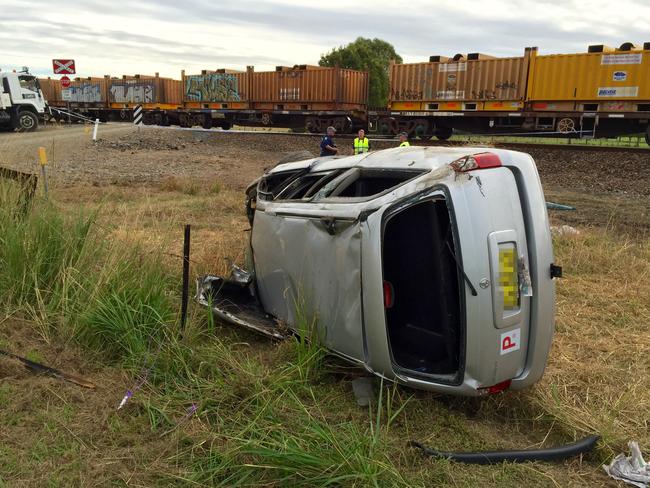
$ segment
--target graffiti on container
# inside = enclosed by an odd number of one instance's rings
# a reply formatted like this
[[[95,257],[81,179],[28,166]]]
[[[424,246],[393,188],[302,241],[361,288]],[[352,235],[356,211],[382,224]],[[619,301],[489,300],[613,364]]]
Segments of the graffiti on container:
[[[518,85],[514,82],[510,81],[504,81],[502,82],[496,83],[495,88],[498,89],[516,89]]]
[[[193,101],[212,102],[237,101],[241,100],[239,92],[238,79],[235,75],[224,73],[208,73],[210,74],[194,75],[185,77],[185,93],[186,99]]]
[[[154,92],[154,86],[152,83],[132,82],[112,82],[110,89],[110,98],[111,102],[122,103],[155,103]]]
[[[482,89],[480,90],[473,90],[472,93],[472,98],[475,99],[497,99],[498,97],[496,91],[497,90]]]
[[[392,96],[391,94],[392,99],[399,100],[423,100],[423,92],[421,91],[408,88],[405,88],[400,90],[392,90]]]
[[[279,74],[280,78],[296,78],[303,77],[304,71],[300,70],[286,70],[278,72],[281,74]]]
[[[280,91],[280,100],[285,101],[300,100],[300,88],[281,88]]]
[[[82,83],[78,85],[62,89],[62,99],[73,102],[80,102],[87,103],[102,102],[101,89],[99,84]]]
[[[510,81],[503,81],[495,84],[495,89],[488,89],[472,90],[472,99],[498,99],[507,98],[508,95],[502,93],[506,90],[516,90],[518,86],[517,83]]]

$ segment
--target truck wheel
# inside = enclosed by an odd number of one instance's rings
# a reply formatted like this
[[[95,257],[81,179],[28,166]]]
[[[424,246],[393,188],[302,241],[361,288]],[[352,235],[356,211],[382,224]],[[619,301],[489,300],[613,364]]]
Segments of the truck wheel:
[[[36,115],[31,112],[27,111],[21,111],[18,115],[18,120],[17,129],[22,132],[27,132],[36,130],[38,126],[38,119]]]

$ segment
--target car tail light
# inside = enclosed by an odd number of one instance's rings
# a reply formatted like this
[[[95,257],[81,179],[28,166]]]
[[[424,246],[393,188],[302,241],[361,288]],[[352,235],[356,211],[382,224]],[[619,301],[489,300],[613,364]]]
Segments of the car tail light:
[[[494,394],[502,392],[506,390],[510,387],[512,381],[513,380],[509,379],[491,386],[483,388],[479,388],[479,391],[483,394]]]
[[[497,154],[487,152],[464,156],[454,161],[450,165],[454,171],[461,172],[465,172],[473,170],[493,168],[502,166],[501,161]]]
[[[383,281],[384,304],[386,309],[392,308],[394,304],[394,289],[391,283],[387,281]]]

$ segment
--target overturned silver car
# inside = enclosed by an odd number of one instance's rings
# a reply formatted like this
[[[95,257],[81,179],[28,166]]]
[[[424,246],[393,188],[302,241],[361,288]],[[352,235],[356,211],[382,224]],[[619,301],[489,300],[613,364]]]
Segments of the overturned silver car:
[[[238,268],[231,278],[208,276],[198,281],[198,299],[224,320],[279,338],[298,327],[303,313],[316,318],[316,330],[326,348],[377,375],[416,388],[466,395],[477,395],[529,386],[542,376],[553,336],[555,299],[552,245],[543,193],[534,161],[528,154],[491,148],[403,147],[347,157],[324,157],[277,165],[247,189],[247,209],[251,225],[252,267],[248,273]]]

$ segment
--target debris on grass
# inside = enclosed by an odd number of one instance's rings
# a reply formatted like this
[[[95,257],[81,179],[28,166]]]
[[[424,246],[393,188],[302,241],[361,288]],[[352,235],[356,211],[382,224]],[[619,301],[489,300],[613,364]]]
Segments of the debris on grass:
[[[361,377],[352,381],[352,386],[354,395],[358,405],[362,407],[366,407],[370,405],[374,402],[375,398],[373,387],[374,381],[374,377]]]
[[[434,450],[415,441],[411,441],[408,445],[419,449],[425,454],[435,458],[444,459],[469,464],[479,464],[483,465],[503,463],[504,461],[516,463],[540,461],[559,461],[563,460],[592,451],[595,447],[597,442],[601,437],[597,435],[590,435],[576,442],[562,446],[542,449],[532,449],[501,451],[467,452],[446,452]]]
[[[579,235],[581,231],[569,225],[563,225],[561,226],[551,226],[550,228],[552,236],[560,236]]]
[[[637,442],[631,441],[627,444],[631,452],[631,456],[627,457],[622,453],[615,457],[609,465],[603,465],[603,468],[609,476],[615,479],[640,488],[647,488],[650,484],[650,463],[646,463]]]
[[[57,369],[49,367],[28,359],[8,352],[0,349],[0,355],[4,356],[13,360],[20,362],[24,367],[37,374],[43,374],[70,382],[89,389],[95,389],[96,387],[93,383],[81,377],[63,372]]]
[[[576,209],[575,207],[568,205],[555,203],[553,202],[546,201],[546,208],[550,210],[571,211],[575,211]]]

